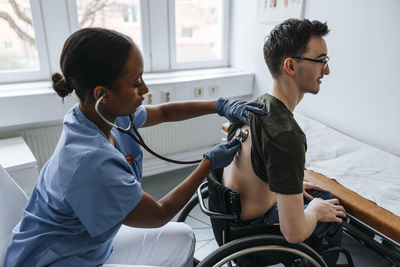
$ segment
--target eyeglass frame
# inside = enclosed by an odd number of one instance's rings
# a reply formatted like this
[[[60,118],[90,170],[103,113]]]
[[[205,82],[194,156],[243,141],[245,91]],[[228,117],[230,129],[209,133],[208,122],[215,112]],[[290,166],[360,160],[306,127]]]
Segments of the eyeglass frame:
[[[306,57],[292,56],[291,58],[295,59],[311,61],[311,62],[322,63],[324,64],[322,69],[322,73],[325,70],[328,65],[329,59],[330,59],[329,56],[325,56],[325,60],[321,59],[315,59]]]

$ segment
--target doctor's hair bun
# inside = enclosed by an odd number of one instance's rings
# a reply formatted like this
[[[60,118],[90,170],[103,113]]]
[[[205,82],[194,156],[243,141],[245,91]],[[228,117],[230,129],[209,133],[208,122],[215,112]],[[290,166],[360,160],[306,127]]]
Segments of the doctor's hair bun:
[[[71,94],[74,89],[70,84],[64,77],[62,74],[58,73],[54,73],[52,76],[52,82],[53,80],[52,86],[53,88],[59,96],[63,98],[68,95]]]

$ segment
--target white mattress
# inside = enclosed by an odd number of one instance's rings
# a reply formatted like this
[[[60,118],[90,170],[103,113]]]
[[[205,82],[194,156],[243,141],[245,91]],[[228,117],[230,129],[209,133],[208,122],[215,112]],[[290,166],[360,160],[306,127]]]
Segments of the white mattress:
[[[306,168],[320,173],[330,178],[333,178],[347,188],[374,202],[378,205],[390,211],[400,217],[400,157],[394,155],[361,142],[343,134],[318,122],[296,112],[295,118],[307,137]]]

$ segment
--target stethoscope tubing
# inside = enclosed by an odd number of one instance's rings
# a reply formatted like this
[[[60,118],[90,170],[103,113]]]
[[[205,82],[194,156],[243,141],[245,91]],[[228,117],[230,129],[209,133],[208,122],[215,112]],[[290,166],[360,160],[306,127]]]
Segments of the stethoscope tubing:
[[[98,108],[98,106],[100,102],[105,96],[106,95],[103,95],[96,101],[95,106],[95,110],[96,112],[103,121],[112,127],[116,128],[118,131],[127,134],[136,142],[140,145],[151,154],[165,161],[176,164],[194,164],[202,162],[200,161],[202,160],[187,161],[183,161],[171,159],[158,154],[148,147],[145,143],[143,139],[134,125],[133,119],[133,115],[129,115],[130,123],[128,127],[126,128],[119,127],[119,126],[107,120],[101,113]],[[131,131],[133,129],[136,135],[137,136],[133,135]]]

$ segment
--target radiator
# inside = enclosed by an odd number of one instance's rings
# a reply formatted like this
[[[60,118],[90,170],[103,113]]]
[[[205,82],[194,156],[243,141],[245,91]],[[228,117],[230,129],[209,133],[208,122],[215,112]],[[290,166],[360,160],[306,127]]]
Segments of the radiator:
[[[225,119],[214,114],[179,122],[164,123],[156,126],[147,128],[143,128],[139,130],[144,140],[149,147],[158,153],[179,160],[189,160],[202,158],[202,154],[209,150],[211,147],[220,142],[221,138],[220,130],[221,126]],[[18,136],[22,136],[36,158],[39,170],[41,169],[53,152],[57,143],[62,130],[62,125],[54,125],[50,126],[45,126],[38,128],[14,131],[6,133],[0,133],[0,139]],[[168,163],[157,159],[144,150],[143,175],[146,176],[185,167],[185,165],[179,165]]]

